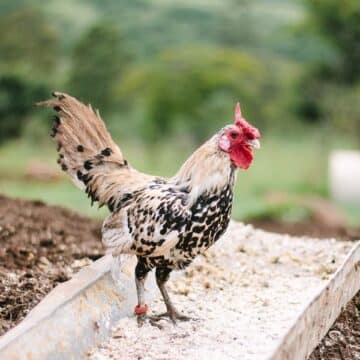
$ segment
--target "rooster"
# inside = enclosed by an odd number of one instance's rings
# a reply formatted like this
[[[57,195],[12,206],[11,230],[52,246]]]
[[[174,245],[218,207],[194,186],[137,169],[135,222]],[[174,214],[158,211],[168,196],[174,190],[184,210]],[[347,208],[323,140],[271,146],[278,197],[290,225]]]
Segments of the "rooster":
[[[260,132],[243,118],[239,103],[235,107],[235,122],[223,128],[200,147],[187,159],[175,176],[168,178],[152,176],[139,172],[129,164],[107,130],[98,112],[67,94],[55,92],[52,99],[36,104],[51,107],[58,113],[51,132],[56,142],[59,155],[58,162],[63,170],[70,176],[77,186],[85,190],[92,202],[98,202],[100,206],[106,205],[111,213],[102,224],[102,243],[115,258],[129,253],[137,256],[135,278],[138,301],[134,311],[141,325],[146,318],[148,309],[144,295],[144,285],[148,273],[155,268],[156,281],[166,306],[166,312],[152,319],[159,319],[166,315],[174,322],[189,318],[177,311],[170,299],[165,284],[173,270],[185,269],[197,255],[203,253],[220,238],[229,224],[231,213],[236,169],[248,169],[253,160],[253,149],[260,147]]]

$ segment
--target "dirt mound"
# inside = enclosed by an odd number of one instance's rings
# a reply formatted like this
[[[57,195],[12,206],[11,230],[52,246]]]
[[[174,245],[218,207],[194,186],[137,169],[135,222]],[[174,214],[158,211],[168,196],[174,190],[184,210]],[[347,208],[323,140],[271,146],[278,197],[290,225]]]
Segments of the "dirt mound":
[[[101,257],[104,253],[100,239],[100,222],[95,221],[79,215],[74,212],[55,206],[48,206],[41,202],[10,199],[0,195],[0,336],[15,325],[53,288],[59,283],[68,280],[74,272],[91,261]]]
[[[290,222],[287,223],[276,219],[252,219],[247,222],[252,224],[254,227],[263,229],[267,231],[282,234],[288,234],[294,236],[307,236],[315,238],[333,238],[352,241],[360,239],[360,228],[352,228],[344,226],[329,226],[316,219],[310,219],[292,223]]]
[[[350,227],[347,223],[345,213],[331,201],[318,196],[300,194],[302,195],[280,192],[272,192],[265,195],[268,207],[273,210],[249,219],[249,223],[256,227],[272,232],[297,236],[307,236],[315,238],[334,238],[342,240],[360,240],[360,227]]]

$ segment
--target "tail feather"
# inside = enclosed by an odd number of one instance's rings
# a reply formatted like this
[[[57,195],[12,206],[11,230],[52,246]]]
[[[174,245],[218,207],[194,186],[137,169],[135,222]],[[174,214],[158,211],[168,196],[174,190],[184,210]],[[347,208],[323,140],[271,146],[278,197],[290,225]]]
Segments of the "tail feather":
[[[37,103],[36,106],[41,106],[52,107],[58,114],[55,118],[51,134],[54,138],[57,144],[57,150],[59,154],[58,162],[63,170],[69,174],[76,185],[81,188],[84,188],[93,201],[99,201],[100,205],[109,204],[116,188],[114,180],[119,173],[127,170],[127,162],[124,158],[120,149],[113,140],[99,114],[98,111],[94,111],[91,105],[86,106],[75,98],[63,93],[55,92],[53,94],[54,98],[49,100]]]

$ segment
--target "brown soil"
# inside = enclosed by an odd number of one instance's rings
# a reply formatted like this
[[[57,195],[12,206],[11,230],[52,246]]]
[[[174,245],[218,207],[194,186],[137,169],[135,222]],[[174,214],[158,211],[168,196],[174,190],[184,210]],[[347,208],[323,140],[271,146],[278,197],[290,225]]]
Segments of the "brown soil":
[[[360,360],[360,290],[355,297],[349,302],[327,334],[311,355],[308,360],[336,360],[340,359],[347,360]]]
[[[81,267],[103,255],[103,251],[100,239],[100,223],[59,207],[46,205],[38,201],[26,201],[10,199],[0,195],[0,336],[15,325],[53,288],[59,283],[67,280]]]
[[[249,221],[254,227],[263,229],[267,231],[296,236],[307,236],[315,238],[333,238],[352,241],[360,239],[360,228],[351,228],[343,226],[330,226],[319,221],[316,221],[311,219],[300,222],[292,223],[287,223],[274,219],[254,219]]]

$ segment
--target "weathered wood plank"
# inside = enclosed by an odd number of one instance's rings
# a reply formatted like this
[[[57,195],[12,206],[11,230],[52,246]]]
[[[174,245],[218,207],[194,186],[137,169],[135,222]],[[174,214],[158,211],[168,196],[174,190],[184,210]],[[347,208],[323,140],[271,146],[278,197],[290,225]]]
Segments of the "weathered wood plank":
[[[86,357],[88,349],[101,342],[110,334],[112,325],[122,317],[131,315],[136,299],[132,272],[128,273],[126,267],[122,273],[118,275],[118,281],[114,283],[111,273],[113,260],[109,254],[84,268],[70,280],[55,287],[28,315],[21,323],[0,338],[0,359],[13,360],[45,359],[54,360],[82,359]],[[154,278],[151,277],[148,286],[147,296],[151,298],[155,284]],[[129,267],[135,266],[129,261]]]
[[[357,242],[354,246],[342,265],[332,277],[323,289],[319,293],[305,308],[295,323],[277,347],[270,359],[273,360],[302,360],[307,358],[325,335],[340,313],[342,309],[355,295],[360,288],[360,242]]]

